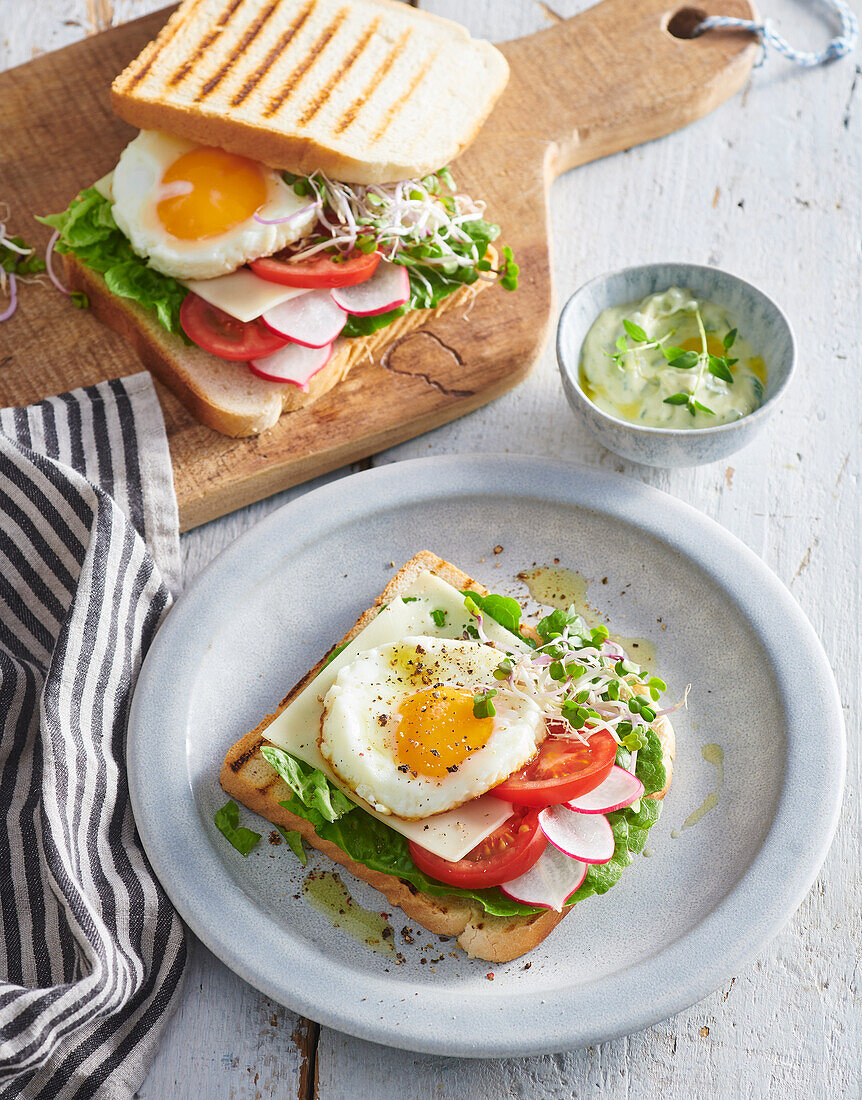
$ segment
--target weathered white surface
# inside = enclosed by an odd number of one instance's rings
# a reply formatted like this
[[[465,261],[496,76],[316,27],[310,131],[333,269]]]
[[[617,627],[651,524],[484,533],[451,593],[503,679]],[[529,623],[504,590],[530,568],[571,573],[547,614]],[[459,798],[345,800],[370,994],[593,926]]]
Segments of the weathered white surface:
[[[790,587],[817,629],[834,664],[846,710],[850,751],[848,790],[839,834],[817,884],[792,922],[760,960],[693,1009],[640,1034],[572,1054],[501,1062],[466,1062],[397,1053],[322,1029],[315,1049],[319,1100],[364,1096],[394,1100],[508,1096],[534,1100],[561,1097],[794,1097],[862,1095],[862,1008],[859,991],[860,924],[859,681],[860,651],[860,443],[862,295],[862,83],[857,58],[805,73],[772,57],[742,96],[683,133],[574,172],[556,184],[552,203],[556,278],[561,301],[584,280],[614,267],[656,259],[678,258],[721,265],[759,284],[783,305],[796,327],[802,371],[783,409],[763,438],[725,463],[696,470],[658,471],[627,465],[582,436],[567,412],[550,348],[528,382],[492,406],[377,458],[386,462],[433,453],[507,450],[546,454],[618,470],[664,489],[707,512],[749,544]],[[194,950],[185,999],[140,1096],[208,1098],[310,1095],[305,1051],[315,1045],[293,1016],[250,989],[199,946]],[[157,1],[68,0],[0,0],[0,63],[12,65],[106,25],[158,8]],[[581,0],[471,0],[433,0],[423,6],[467,21],[473,33],[507,39],[548,24],[552,9],[566,16],[589,5]],[[299,488],[191,533],[183,539],[187,580],[256,519],[303,490]],[[815,7],[784,0],[761,0],[795,44],[821,46],[828,36]],[[621,27],[621,79],[629,59]]]

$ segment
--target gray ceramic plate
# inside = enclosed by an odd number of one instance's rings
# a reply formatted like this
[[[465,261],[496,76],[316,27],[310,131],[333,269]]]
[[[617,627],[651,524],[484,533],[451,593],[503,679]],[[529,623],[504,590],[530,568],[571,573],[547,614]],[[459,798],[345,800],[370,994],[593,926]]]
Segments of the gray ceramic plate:
[[[470,455],[397,463],[340,480],[289,503],[229,547],[191,586],[160,630],[142,670],[131,715],[128,756],[134,814],[153,867],[185,920],[210,949],[250,983],[301,1014],[363,1038],[419,1051],[462,1056],[508,1056],[555,1051],[600,1041],[650,1025],[704,997],[769,941],[799,905],[825,857],[840,809],[845,753],[841,709],[830,667],[812,628],[788,592],[752,552],[712,521],[668,496],[620,477],[542,459]],[[403,915],[391,915],[401,960],[371,951],[306,902],[301,892],[303,871],[287,847],[263,843],[245,860],[214,830],[213,813],[226,800],[216,781],[223,752],[267,713],[381,590],[393,569],[421,548],[432,549],[497,590],[516,591],[518,571],[557,560],[591,579],[588,595],[621,634],[652,639],[672,696],[693,684],[688,711],[677,715],[678,765],[662,818],[650,835],[651,859],[637,857],[613,891],[580,904],[529,958],[494,966],[468,958],[419,929],[411,946],[402,942]],[[716,807],[675,840],[671,835],[716,786],[716,770],[700,754],[707,742],[724,749],[725,778]],[[379,895],[344,873],[348,889],[367,908],[386,909]],[[243,809],[241,821],[267,834],[264,822]]]

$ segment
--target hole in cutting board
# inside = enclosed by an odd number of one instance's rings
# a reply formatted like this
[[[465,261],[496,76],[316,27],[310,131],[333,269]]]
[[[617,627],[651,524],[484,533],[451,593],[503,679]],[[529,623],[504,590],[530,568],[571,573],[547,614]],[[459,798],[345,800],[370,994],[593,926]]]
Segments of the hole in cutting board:
[[[707,18],[707,13],[700,9],[691,7],[684,7],[675,12],[669,19],[666,25],[667,32],[672,36],[679,39],[694,39],[696,29],[703,20]]]

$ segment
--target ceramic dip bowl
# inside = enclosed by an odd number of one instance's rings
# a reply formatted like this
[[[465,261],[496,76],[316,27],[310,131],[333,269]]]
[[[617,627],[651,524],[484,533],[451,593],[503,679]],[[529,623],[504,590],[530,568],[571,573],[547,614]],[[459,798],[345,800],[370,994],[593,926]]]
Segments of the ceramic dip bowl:
[[[567,400],[579,420],[604,446],[627,459],[652,466],[669,467],[698,465],[720,460],[749,443],[772,416],[793,375],[796,359],[794,334],[787,319],[777,304],[759,289],[728,272],[707,266],[668,262],[632,267],[600,276],[585,284],[570,297],[561,313],[557,333],[557,358]],[[709,427],[686,429],[645,426],[616,417],[598,408],[585,394],[580,381],[580,366],[583,343],[589,330],[602,311],[664,291],[673,286],[690,289],[697,298],[714,301],[725,307],[747,340],[767,364],[767,381],[761,406],[748,415],[730,423]]]

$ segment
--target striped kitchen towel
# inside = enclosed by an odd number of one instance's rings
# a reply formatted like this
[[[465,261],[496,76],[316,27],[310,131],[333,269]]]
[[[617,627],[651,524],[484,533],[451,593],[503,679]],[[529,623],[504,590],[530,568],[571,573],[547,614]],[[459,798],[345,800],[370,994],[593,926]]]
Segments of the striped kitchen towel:
[[[130,1097],[143,1079],[180,992],[185,960],[184,928],[148,865],[133,822],[124,763],[127,716],[140,664],[171,601],[180,573],[177,513],[163,419],[148,373],[71,392],[27,408],[0,411],[0,1096],[38,1098]]]

